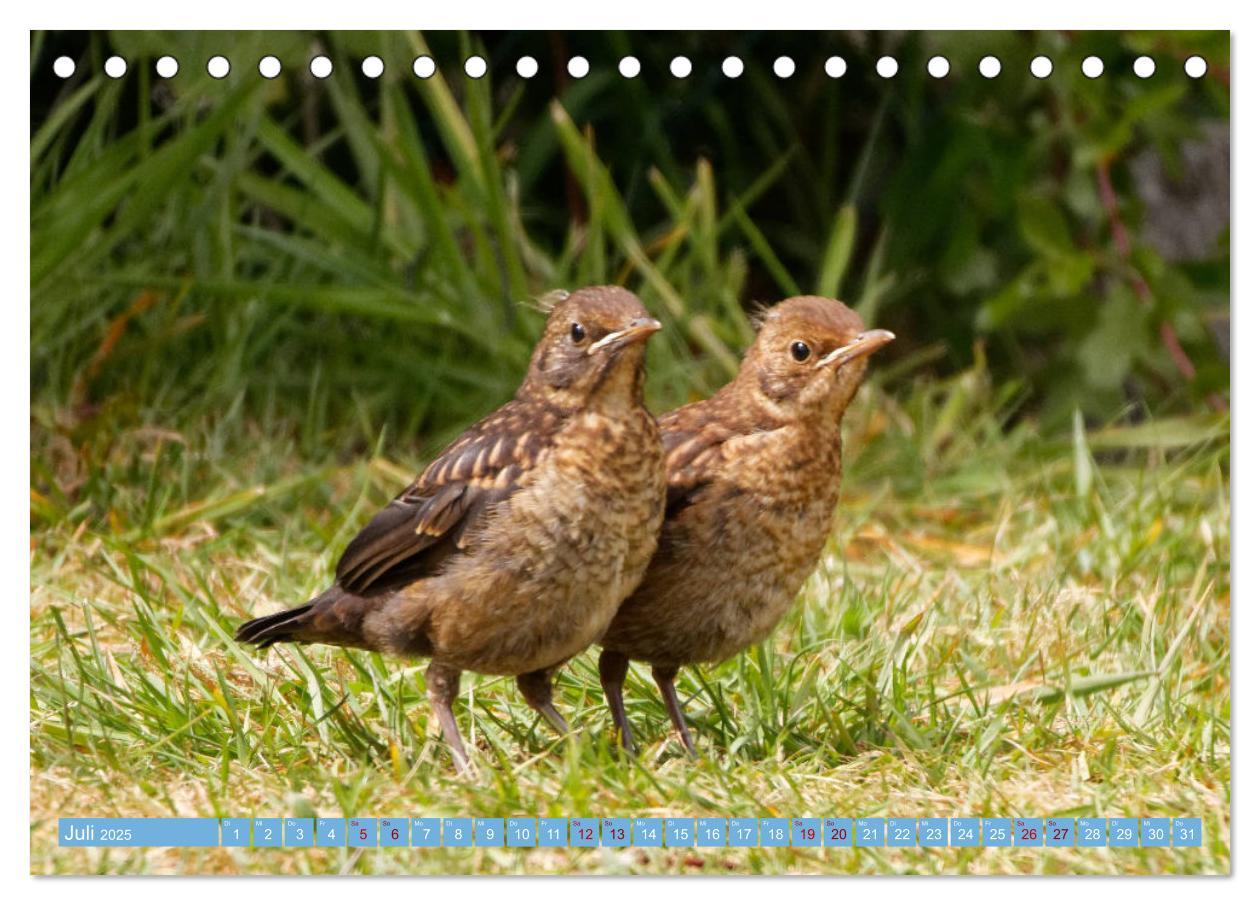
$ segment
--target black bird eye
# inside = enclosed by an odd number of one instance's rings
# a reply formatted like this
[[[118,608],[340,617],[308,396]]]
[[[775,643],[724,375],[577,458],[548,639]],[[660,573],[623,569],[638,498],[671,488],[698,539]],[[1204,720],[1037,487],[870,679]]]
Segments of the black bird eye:
[[[791,353],[794,359],[799,362],[803,362],[810,357],[811,351],[808,345],[802,341],[798,340],[793,342],[790,348]]]
[[[586,329],[580,324],[575,322],[571,325],[570,334],[571,338],[574,343],[580,343],[586,338]]]

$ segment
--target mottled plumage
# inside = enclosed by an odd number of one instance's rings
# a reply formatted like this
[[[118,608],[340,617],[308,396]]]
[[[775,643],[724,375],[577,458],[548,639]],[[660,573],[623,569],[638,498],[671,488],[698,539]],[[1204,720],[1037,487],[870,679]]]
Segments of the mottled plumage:
[[[893,338],[886,330],[866,331],[857,315],[838,301],[813,296],[786,300],[769,311],[737,377],[707,400],[682,407],[659,419],[666,452],[667,508],[659,546],[640,585],[622,606],[602,641],[601,678],[624,745],[633,747],[620,693],[629,659],[649,662],[685,746],[694,751],[674,690],[673,680],[681,665],[724,660],[768,636],[815,567],[831,529],[841,478],[841,418],[864,375],[868,355]]]
[[[335,585],[302,607],[244,624],[237,639],[265,647],[278,641],[319,642],[433,659],[427,673],[430,697],[458,764],[467,762],[451,710],[461,670],[516,676],[527,701],[561,731],[567,728],[551,703],[550,673],[602,636],[618,606],[640,578],[655,547],[664,504],[663,450],[655,422],[643,406],[644,339],[659,327],[634,295],[615,286],[581,290],[555,304],[517,397],[464,432],[351,541],[337,565]]]

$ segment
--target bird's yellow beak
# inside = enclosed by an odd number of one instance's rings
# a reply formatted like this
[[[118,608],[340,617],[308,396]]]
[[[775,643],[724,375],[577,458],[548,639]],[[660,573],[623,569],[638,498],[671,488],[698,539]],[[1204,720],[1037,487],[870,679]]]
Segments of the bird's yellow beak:
[[[895,339],[895,335],[890,331],[882,329],[875,329],[861,332],[855,340],[836,349],[820,360],[816,366],[820,368],[829,365],[838,369],[843,364],[868,355],[887,344]]]
[[[622,330],[610,333],[591,345],[588,349],[588,354],[594,354],[603,349],[611,347],[619,347],[630,343],[644,340],[653,333],[661,329],[662,325],[658,320],[651,318],[638,318],[630,322],[629,326]]]

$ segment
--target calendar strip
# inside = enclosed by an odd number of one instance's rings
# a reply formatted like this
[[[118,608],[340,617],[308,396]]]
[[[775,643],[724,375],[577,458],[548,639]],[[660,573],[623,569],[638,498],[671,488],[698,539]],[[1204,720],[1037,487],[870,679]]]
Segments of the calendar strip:
[[[869,818],[571,817],[519,817],[183,818],[58,818],[58,840],[61,847],[411,848],[661,848],[761,847],[766,848],[1047,848],[1066,847],[1151,848],[1198,847],[1204,843],[1201,817],[980,818],[976,817]]]

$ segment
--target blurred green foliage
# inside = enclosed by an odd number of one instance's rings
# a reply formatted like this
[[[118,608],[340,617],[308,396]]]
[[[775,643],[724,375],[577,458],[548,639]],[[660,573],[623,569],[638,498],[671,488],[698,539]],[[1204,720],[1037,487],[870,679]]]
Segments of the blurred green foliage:
[[[652,350],[652,403],[661,408],[710,391],[728,377],[750,335],[746,310],[801,291],[837,295],[901,337],[888,361],[950,373],[981,356],[1045,424],[1066,424],[1076,408],[1097,419],[1134,411],[1198,411],[1228,393],[1228,206],[1189,225],[1198,251],[1172,259],[1148,239],[1152,216],[1178,217],[1177,197],[1202,209],[1204,190],[1185,148],[1229,124],[1228,33],[1012,33],[512,34],[121,32],[32,35],[31,212],[32,390],[36,421],[89,420],[105,409],[138,421],[178,426],[184,417],[240,404],[264,422],[297,414],[303,444],[359,447],[377,442],[381,425],[440,439],[511,394],[541,318],[524,302],[553,288],[611,281],[629,284],[668,325]],[[1145,156],[1175,200],[1152,212],[1134,164]],[[490,60],[486,78],[466,78],[459,61],[474,51]],[[255,62],[266,53],[278,56],[286,69],[275,81],[259,78]],[[1209,60],[1208,77],[1188,80],[1180,64],[1192,52]],[[322,51],[335,62],[328,80],[311,78],[306,61]],[[416,79],[410,60],[429,52],[440,64],[436,77]],[[234,64],[227,79],[212,80],[203,61],[220,52]],[[631,52],[643,62],[641,78],[622,79],[615,60]],[[1026,62],[1039,53],[1056,61],[1050,79],[1032,78]],[[169,53],[182,63],[175,79],[157,78],[152,61]],[[51,61],[64,52],[79,63],[73,79],[54,78]],[[115,52],[130,61],[125,78],[103,76],[102,62]],[[576,53],[592,61],[588,78],[569,78],[563,62]],[[939,53],[953,63],[947,79],[929,78],[924,62]],[[358,62],[371,53],[386,61],[383,78],[362,77]],[[1004,61],[997,79],[979,77],[975,63],[989,53]],[[873,63],[886,52],[901,62],[896,78],[878,78]],[[1108,68],[1100,79],[1083,77],[1078,61],[1095,53]],[[732,53],[746,60],[744,76],[727,80],[718,63]],[[541,74],[527,81],[514,73],[520,54],[537,57]],[[1142,52],[1157,60],[1153,78],[1137,79],[1130,64]],[[689,79],[671,77],[668,60],[683,53],[695,63]],[[782,53],[797,60],[792,78],[776,78],[769,64]],[[847,74],[832,80],[822,69],[830,54],[846,59]],[[1195,379],[1179,374],[1173,349],[1183,350]]]

